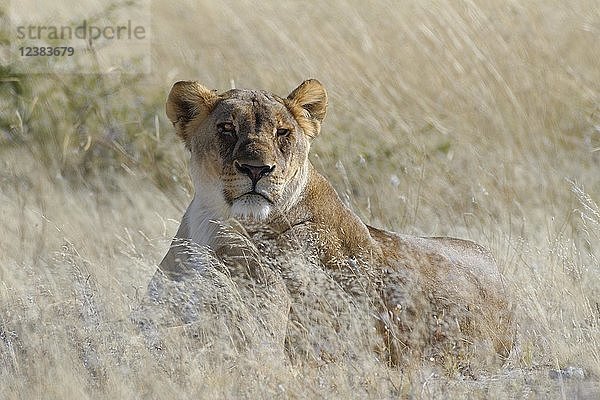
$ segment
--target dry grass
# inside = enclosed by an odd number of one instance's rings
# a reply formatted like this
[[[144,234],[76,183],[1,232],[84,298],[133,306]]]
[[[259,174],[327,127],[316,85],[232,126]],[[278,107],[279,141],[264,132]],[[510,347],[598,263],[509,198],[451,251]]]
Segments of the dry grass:
[[[153,74],[146,76],[16,76],[3,67],[0,85],[0,236],[0,398],[104,398],[323,397],[598,398],[600,391],[600,208],[600,7],[597,1],[545,2],[350,2],[335,0],[321,4],[301,2],[191,2],[174,6],[155,1],[152,8]],[[330,91],[330,109],[322,133],[313,146],[312,162],[331,179],[341,196],[368,222],[405,233],[459,236],[478,241],[494,251],[518,308],[519,346],[506,369],[476,380],[441,376],[423,367],[402,371],[386,368],[365,350],[363,358],[345,359],[323,366],[283,365],[274,357],[239,352],[223,343],[203,348],[184,332],[165,332],[165,352],[150,351],[128,318],[167,247],[191,193],[185,170],[186,154],[167,124],[161,105],[173,80],[193,77],[214,88],[227,89],[233,79],[238,87],[266,88],[283,95],[306,77],[318,77]],[[582,368],[586,377],[552,378],[552,370],[570,367]]]

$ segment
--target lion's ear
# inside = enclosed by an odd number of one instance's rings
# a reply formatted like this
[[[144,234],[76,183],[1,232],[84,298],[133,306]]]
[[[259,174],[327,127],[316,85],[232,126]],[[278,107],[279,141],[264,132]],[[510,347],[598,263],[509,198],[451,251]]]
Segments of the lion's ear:
[[[166,104],[166,113],[169,119],[173,124],[178,135],[188,145],[189,133],[186,128],[189,122],[194,119],[201,119],[205,117],[209,114],[213,107],[217,98],[216,92],[208,89],[195,81],[179,81],[174,84],[168,96]]]
[[[322,84],[317,79],[310,79],[305,81],[292,91],[287,98],[293,105],[298,105],[307,111],[312,118],[316,119],[320,124],[326,115],[327,103],[327,94]]]

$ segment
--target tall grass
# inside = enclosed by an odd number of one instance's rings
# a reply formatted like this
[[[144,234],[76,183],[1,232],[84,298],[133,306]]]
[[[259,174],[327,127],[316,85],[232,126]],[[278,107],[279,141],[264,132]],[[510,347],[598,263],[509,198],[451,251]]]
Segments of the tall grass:
[[[320,4],[288,2],[192,2],[176,5],[152,3],[153,73],[145,76],[109,75],[17,75],[8,63],[0,68],[0,328],[0,398],[255,397],[561,397],[595,398],[599,394],[600,354],[598,257],[600,252],[600,108],[600,8],[597,1],[547,2],[348,2],[335,0]],[[359,358],[342,358],[325,365],[287,364],[274,357],[245,353],[228,346],[228,334],[210,346],[187,330],[161,331],[162,351],[155,351],[129,320],[166,248],[191,194],[184,151],[166,120],[162,107],[170,85],[177,79],[196,79],[221,91],[231,86],[268,89],[283,96],[308,76],[318,78],[328,88],[330,105],[321,136],[314,141],[311,159],[362,219],[377,226],[419,235],[450,235],[471,239],[493,249],[517,308],[518,346],[505,369],[475,380],[442,375],[423,366],[398,371],[379,362],[368,348]],[[568,375],[568,367],[583,372]]]

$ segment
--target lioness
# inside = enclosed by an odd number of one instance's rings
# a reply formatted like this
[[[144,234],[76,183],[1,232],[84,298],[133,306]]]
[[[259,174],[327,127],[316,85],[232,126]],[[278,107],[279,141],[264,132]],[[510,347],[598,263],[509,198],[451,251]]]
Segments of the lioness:
[[[220,94],[192,81],[179,81],[172,87],[166,105],[166,113],[191,155],[190,168],[195,195],[183,218],[172,245],[160,265],[151,286],[155,288],[157,279],[181,280],[192,266],[188,243],[207,248],[222,256],[235,253],[237,245],[219,233],[222,225],[234,220],[234,230],[253,240],[269,239],[274,245],[262,255],[268,258],[274,251],[281,253],[293,248],[300,249],[346,293],[352,295],[361,291],[371,296],[373,324],[381,335],[385,357],[393,363],[401,362],[407,354],[430,358],[442,358],[449,352],[473,353],[473,348],[493,349],[505,357],[512,347],[512,317],[501,277],[493,259],[487,251],[473,242],[450,238],[423,238],[397,234],[366,225],[342,202],[329,182],[315,170],[308,158],[311,141],[319,135],[327,106],[327,93],[317,79],[305,80],[285,98],[260,90],[230,90]],[[292,305],[307,293],[307,289],[298,289],[281,268],[267,271],[282,287]],[[285,319],[289,303],[284,302],[283,314]]]

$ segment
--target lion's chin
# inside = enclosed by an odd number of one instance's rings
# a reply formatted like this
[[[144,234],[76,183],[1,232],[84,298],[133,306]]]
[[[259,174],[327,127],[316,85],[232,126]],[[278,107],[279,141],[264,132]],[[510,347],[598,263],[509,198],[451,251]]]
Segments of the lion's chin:
[[[272,206],[266,199],[259,195],[248,194],[234,200],[231,209],[232,216],[238,219],[261,222],[267,220],[271,211]]]

